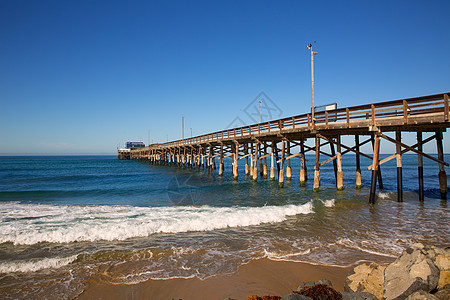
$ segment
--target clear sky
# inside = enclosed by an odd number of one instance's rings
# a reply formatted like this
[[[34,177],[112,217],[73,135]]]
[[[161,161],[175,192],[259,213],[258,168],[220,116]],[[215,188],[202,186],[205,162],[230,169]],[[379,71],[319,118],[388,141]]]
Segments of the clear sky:
[[[155,1],[46,1],[1,0],[0,5],[0,154],[114,154],[118,145],[128,140],[148,142],[148,129],[152,141],[159,142],[181,138],[181,116],[185,116],[185,136],[190,136],[190,127],[195,135],[224,129],[237,118],[245,123],[253,123],[246,113],[246,107],[263,91],[279,109],[277,118],[306,113],[310,108],[310,54],[306,48],[308,43],[315,41],[315,86],[316,104],[335,102],[341,107],[446,92],[450,92],[450,1]],[[446,137],[444,149],[450,153],[450,140]]]

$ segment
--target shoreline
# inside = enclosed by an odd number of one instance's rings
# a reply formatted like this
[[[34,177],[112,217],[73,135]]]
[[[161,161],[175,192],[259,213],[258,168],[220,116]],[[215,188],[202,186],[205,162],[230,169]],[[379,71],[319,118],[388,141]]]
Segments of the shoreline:
[[[161,280],[151,280],[131,285],[115,285],[99,280],[88,281],[85,291],[74,299],[181,299],[185,300],[196,299],[221,299],[230,298],[239,300],[244,299],[251,295],[276,295],[281,296],[296,290],[300,282],[318,280],[325,278],[329,279],[337,291],[343,291],[346,277],[354,266],[344,267],[310,264],[302,262],[278,261],[262,258],[248,263],[239,267],[238,271],[232,274],[219,275],[202,280],[195,278],[184,279],[180,278]]]

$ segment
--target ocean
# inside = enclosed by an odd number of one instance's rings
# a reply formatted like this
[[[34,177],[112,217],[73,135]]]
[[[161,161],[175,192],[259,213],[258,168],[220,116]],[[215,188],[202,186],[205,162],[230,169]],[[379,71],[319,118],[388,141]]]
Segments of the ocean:
[[[117,160],[117,156],[104,156],[0,157],[0,298],[57,299],[73,298],[81,293],[90,281],[99,280],[113,284],[135,284],[149,279],[194,278],[205,279],[216,275],[233,273],[242,265],[259,258],[339,266],[350,266],[363,261],[390,262],[405,248],[416,241],[443,247],[450,244],[450,228],[448,203],[440,198],[438,182],[438,164],[424,158],[425,202],[418,201],[417,155],[403,155],[403,180],[404,202],[396,202],[396,167],[395,159],[381,166],[384,190],[377,190],[377,202],[373,206],[368,204],[371,173],[366,168],[372,161],[362,158],[362,190],[355,189],[355,157],[351,155],[343,155],[344,191],[336,191],[332,162],[321,168],[321,192],[312,192],[314,156],[307,156],[308,178],[306,187],[299,187],[299,159],[292,161],[292,180],[285,181],[284,188],[279,188],[278,183],[260,178],[255,183],[244,175],[244,160],[240,161],[238,182],[232,179],[231,160],[225,160],[225,176],[217,177],[218,169],[211,173],[204,170],[152,165],[142,162]]]

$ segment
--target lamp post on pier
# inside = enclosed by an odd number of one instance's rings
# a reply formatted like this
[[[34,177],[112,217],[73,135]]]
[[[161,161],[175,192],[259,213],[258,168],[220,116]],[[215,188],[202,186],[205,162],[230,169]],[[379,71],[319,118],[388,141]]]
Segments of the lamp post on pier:
[[[311,110],[312,118],[312,127],[314,130],[315,126],[315,117],[314,115],[315,111],[314,106],[315,108],[314,101],[314,55],[318,54],[318,52],[314,52],[312,48],[312,44],[310,42],[307,47],[308,51],[309,49],[311,53],[311,78],[312,96],[312,106]]]

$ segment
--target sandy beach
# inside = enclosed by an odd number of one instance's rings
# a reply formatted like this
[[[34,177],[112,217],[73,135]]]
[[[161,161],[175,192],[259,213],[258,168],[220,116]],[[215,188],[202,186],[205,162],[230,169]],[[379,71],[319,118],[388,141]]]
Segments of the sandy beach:
[[[260,259],[241,266],[235,274],[217,276],[203,280],[196,278],[186,279],[152,280],[132,285],[113,285],[100,281],[90,281],[85,291],[76,299],[181,299],[185,300],[196,299],[223,299],[227,298],[238,299],[247,299],[247,296],[255,294],[260,295],[277,295],[282,296],[297,288],[301,282],[306,281],[318,280],[324,278],[331,280],[335,289],[339,291],[343,290],[345,278],[352,267],[338,267],[308,264],[296,262],[274,261],[267,259]]]

